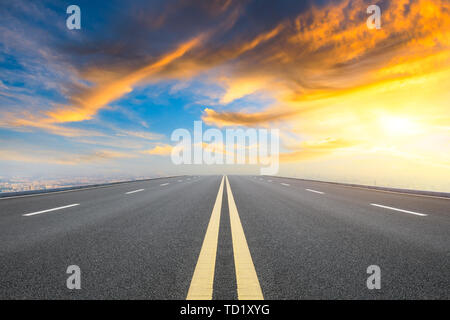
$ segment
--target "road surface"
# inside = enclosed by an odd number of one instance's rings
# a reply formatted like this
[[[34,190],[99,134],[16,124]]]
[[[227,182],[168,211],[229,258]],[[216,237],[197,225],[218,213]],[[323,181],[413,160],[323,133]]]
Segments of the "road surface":
[[[379,191],[311,181],[261,176],[184,176],[114,185],[100,188],[0,199],[0,299],[293,299],[450,299],[450,199]],[[81,290],[69,290],[66,285],[67,267],[75,264],[81,269]],[[367,283],[367,267],[377,265],[381,271],[381,289],[368,290]]]

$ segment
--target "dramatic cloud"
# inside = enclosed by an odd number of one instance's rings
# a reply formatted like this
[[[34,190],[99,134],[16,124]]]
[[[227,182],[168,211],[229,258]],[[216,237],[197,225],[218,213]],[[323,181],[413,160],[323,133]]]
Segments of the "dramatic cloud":
[[[450,4],[448,0],[380,0],[375,3],[381,7],[381,29],[370,30],[366,25],[368,0],[311,1],[225,0],[134,1],[130,4],[113,0],[98,7],[90,2],[80,2],[84,18],[81,32],[68,32],[60,20],[60,7],[52,1],[28,5],[21,1],[13,1],[0,15],[0,71],[3,77],[0,83],[0,127],[14,134],[47,133],[86,148],[77,159],[118,158],[111,154],[86,150],[98,141],[121,155],[126,139],[134,153],[168,156],[172,148],[167,140],[171,131],[179,127],[191,128],[193,120],[203,119],[206,125],[220,127],[254,127],[277,128],[281,131],[282,161],[292,163],[322,161],[350,163],[354,158],[369,155],[391,162],[400,159],[409,171],[426,166],[445,167],[450,163],[449,153],[450,49]],[[365,169],[368,177],[377,161],[368,163]],[[147,157],[163,161],[164,157]]]
[[[208,108],[206,108],[204,112],[204,116],[202,118],[207,124],[214,125],[221,127],[226,126],[232,126],[237,125],[250,127],[256,125],[266,124],[273,121],[287,119],[299,112],[293,111],[275,111],[256,113],[251,114],[242,112],[222,112],[220,113]]]
[[[180,45],[176,49],[157,60],[157,61],[117,79],[103,83],[94,88],[83,93],[76,97],[72,97],[76,106],[63,107],[48,113],[49,121],[56,122],[70,122],[88,120],[92,118],[97,112],[101,108],[113,101],[132,91],[134,86],[143,80],[149,77],[169,64],[173,61],[182,56],[189,50],[199,43],[200,38],[196,38]]]
[[[382,1],[382,30],[369,30],[365,23],[367,16],[365,12],[367,5],[364,1],[346,0],[319,7],[313,7],[290,22],[290,28],[285,28],[272,42],[260,47],[248,57],[243,57],[228,81],[228,90],[224,96],[226,101],[230,101],[230,97],[241,97],[243,92],[247,94],[258,91],[269,92],[280,101],[276,107],[263,113],[259,112],[249,114],[224,112],[218,114],[206,108],[204,119],[210,123],[216,121],[218,125],[231,124],[235,120],[235,124],[262,124],[313,108],[328,99],[367,89],[368,87],[410,77],[414,78],[448,68],[450,64],[450,4],[446,1]]]
[[[449,86],[445,80],[450,78],[450,4],[445,1],[384,1],[380,3],[382,10],[382,28],[378,30],[369,30],[366,25],[365,1],[346,0],[327,4],[323,6],[314,6],[291,21],[283,21],[285,26],[270,43],[264,44],[232,66],[222,101],[230,101],[252,93],[270,94],[276,101],[268,109],[255,111],[243,110],[234,111],[205,108],[202,120],[211,125],[222,126],[275,126],[297,134],[297,139],[332,139],[336,141],[352,141],[354,136],[358,136],[359,152],[368,147],[382,144],[387,136],[407,153],[417,148],[405,143],[403,137],[413,137],[414,133],[403,128],[397,131],[394,138],[391,130],[386,128],[386,118],[398,118],[397,124],[412,123],[421,129],[420,134],[430,134],[434,132],[445,132],[444,123],[448,126],[447,101]],[[297,151],[283,155],[283,159],[291,161],[327,155],[343,147],[339,144],[331,144],[326,148],[301,146]],[[433,99],[429,98],[432,91]]]

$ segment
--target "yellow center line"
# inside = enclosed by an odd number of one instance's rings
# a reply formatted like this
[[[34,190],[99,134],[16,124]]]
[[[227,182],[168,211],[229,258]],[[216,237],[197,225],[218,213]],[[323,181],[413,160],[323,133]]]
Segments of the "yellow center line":
[[[205,236],[190,286],[186,300],[211,300],[213,293],[213,287],[215,266],[218,240],[218,236],[223,194],[224,176],[221,181],[215,204],[212,212]]]
[[[238,299],[243,300],[264,300],[263,295],[249,249],[233,196],[229,182],[226,176],[226,182],[228,202],[230,218],[232,238],[236,276]]]

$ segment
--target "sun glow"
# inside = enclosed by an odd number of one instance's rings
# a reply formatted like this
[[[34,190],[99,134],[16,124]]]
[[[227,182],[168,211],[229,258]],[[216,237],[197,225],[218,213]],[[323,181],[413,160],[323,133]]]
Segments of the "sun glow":
[[[379,119],[383,131],[389,135],[399,136],[400,135],[407,135],[419,133],[420,129],[419,125],[415,121],[411,119],[406,117],[396,116],[381,116]]]

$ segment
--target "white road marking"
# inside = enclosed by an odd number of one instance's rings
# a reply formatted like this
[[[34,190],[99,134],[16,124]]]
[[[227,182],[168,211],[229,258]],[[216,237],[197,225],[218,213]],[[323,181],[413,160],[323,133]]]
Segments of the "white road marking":
[[[369,204],[373,206],[374,206],[391,210],[396,211],[407,213],[419,216],[428,216],[428,214],[425,214],[411,211],[407,210],[400,209],[392,207],[381,205],[373,203]]]
[[[324,192],[318,191],[311,189],[304,189],[310,192],[321,194],[324,194]]]
[[[129,191],[131,192],[126,192],[126,194],[131,194],[143,191],[146,189],[137,189],[139,190]]]
[[[272,180],[268,180],[268,182],[272,182]]]
[[[182,180],[178,180],[178,182],[182,182]]]
[[[282,185],[286,186],[290,186],[290,184],[284,183],[279,183]]]
[[[160,184],[160,186],[165,186],[170,184],[168,183],[163,183],[165,184]]]
[[[378,189],[373,188],[369,186],[363,186],[359,187],[357,186],[347,185],[344,183],[339,183],[331,182],[316,180],[308,180],[311,181],[335,185],[346,188],[351,188],[365,190],[378,192],[389,193],[399,194],[409,196],[418,197],[435,198],[439,199],[448,200],[450,201],[450,197],[448,196],[443,196],[431,195],[415,193],[411,192],[393,191],[384,190]],[[285,178],[287,177],[276,176],[274,177],[281,178]],[[303,179],[296,179],[299,180],[305,180]]]
[[[62,206],[64,207],[59,207],[51,209],[41,211],[25,214],[22,215],[24,216],[31,216],[40,214],[50,212],[55,211],[72,207],[78,206],[80,204],[70,204],[72,205]]]

